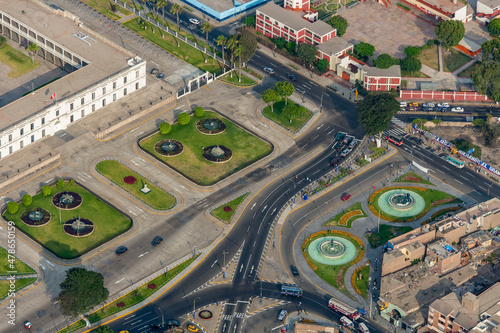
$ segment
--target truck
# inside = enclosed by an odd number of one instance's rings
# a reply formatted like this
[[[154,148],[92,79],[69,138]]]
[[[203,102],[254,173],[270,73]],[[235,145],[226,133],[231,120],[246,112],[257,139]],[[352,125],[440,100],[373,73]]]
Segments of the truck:
[[[332,297],[329,301],[328,306],[332,309],[344,315],[353,320],[357,320],[360,316],[360,314],[358,310],[352,307],[337,299],[333,298]]]
[[[350,319],[345,316],[343,316],[340,319],[340,323],[341,321],[342,325],[351,329],[354,329],[354,324]]]
[[[363,333],[370,333],[370,332],[367,326],[363,323],[359,323],[358,326],[359,331]]]

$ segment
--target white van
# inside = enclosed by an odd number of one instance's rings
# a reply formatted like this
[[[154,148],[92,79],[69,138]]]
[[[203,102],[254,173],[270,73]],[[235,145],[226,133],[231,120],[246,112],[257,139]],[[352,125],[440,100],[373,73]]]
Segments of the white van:
[[[406,107],[407,105],[407,103],[405,102],[400,102],[400,107]]]
[[[340,318],[340,320],[343,326],[348,327],[352,329],[354,328],[354,324],[348,317],[344,316]]]
[[[365,333],[370,333],[369,329],[368,328],[365,324],[361,322],[361,323],[358,324],[358,328],[360,332]]]

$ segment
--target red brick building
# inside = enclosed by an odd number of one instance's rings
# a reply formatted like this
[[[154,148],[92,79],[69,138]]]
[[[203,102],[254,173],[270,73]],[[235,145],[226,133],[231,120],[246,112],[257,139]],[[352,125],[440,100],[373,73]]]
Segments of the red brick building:
[[[363,87],[367,90],[372,91],[390,91],[393,89],[397,90],[400,86],[401,82],[401,73],[399,65],[395,65],[390,67],[386,69],[382,69],[374,67],[370,67],[365,65],[361,67]]]

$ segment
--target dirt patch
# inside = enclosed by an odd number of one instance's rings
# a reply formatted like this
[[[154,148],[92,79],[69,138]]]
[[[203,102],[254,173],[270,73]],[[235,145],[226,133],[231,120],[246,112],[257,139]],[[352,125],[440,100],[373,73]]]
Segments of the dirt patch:
[[[342,282],[343,278],[343,273],[346,268],[347,270],[347,268],[345,265],[338,273],[336,277],[336,282],[339,288],[343,286]]]
[[[402,180],[407,181],[423,182],[421,181],[423,180],[419,178],[414,176],[415,175],[409,174],[403,178],[402,179]]]
[[[450,202],[454,201],[456,199],[452,198],[445,198],[447,199],[442,199],[431,203],[430,206],[431,207],[438,205],[444,204]]]

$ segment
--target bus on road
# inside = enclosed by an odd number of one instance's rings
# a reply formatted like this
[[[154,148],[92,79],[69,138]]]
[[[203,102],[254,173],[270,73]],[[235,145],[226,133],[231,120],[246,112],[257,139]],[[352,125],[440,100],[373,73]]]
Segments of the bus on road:
[[[358,310],[344,303],[337,299],[333,298],[332,297],[329,301],[328,306],[334,310],[344,315],[353,320],[357,320],[360,316],[360,314]]]
[[[282,285],[281,290],[281,294],[294,296],[298,297],[302,296],[303,292],[302,289],[296,286],[288,285]]]
[[[464,161],[460,161],[452,157],[448,156],[447,158],[447,162],[453,165],[458,168],[463,168],[465,164],[465,162]]]
[[[403,143],[402,137],[401,139],[400,137],[393,135],[386,135],[385,139],[392,143],[398,146],[401,146]]]

